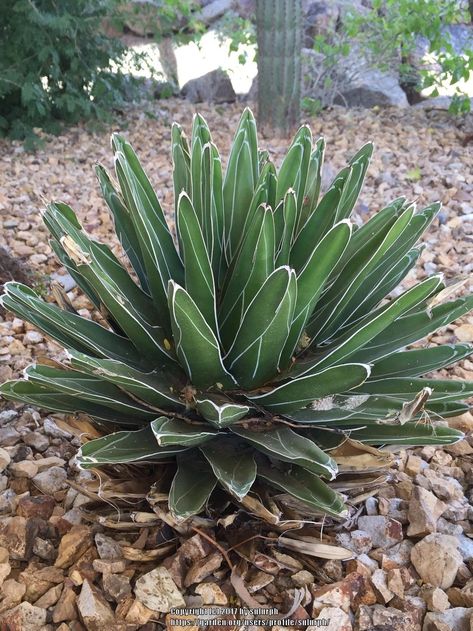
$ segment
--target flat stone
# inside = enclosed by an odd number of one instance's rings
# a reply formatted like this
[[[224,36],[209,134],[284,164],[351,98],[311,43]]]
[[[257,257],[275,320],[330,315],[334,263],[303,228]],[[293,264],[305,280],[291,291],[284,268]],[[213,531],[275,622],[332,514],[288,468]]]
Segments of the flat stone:
[[[46,495],[40,495],[36,496],[27,496],[20,498],[17,510],[17,514],[29,519],[30,518],[37,517],[47,521],[51,516],[56,505],[56,502],[53,497]]]
[[[72,434],[60,428],[54,421],[54,420],[48,417],[44,420],[43,425],[44,432],[48,435],[54,438],[68,439],[72,438]]]
[[[69,584],[64,586],[64,587],[60,597],[53,610],[52,617],[54,623],[67,622],[78,619],[78,613],[76,605],[76,594]]]
[[[65,488],[67,476],[65,469],[55,466],[39,473],[33,478],[33,482],[41,492],[47,495],[51,495]]]
[[[358,520],[358,528],[369,534],[374,546],[380,548],[389,548],[398,543],[403,539],[402,526],[400,522],[387,516],[376,515],[378,516],[361,516]]]
[[[434,533],[427,536],[415,545],[411,552],[411,560],[416,570],[423,581],[433,586],[440,587],[445,590],[452,585],[454,581],[458,570],[462,563],[462,557],[458,549],[458,542],[456,538],[449,535]]]
[[[17,560],[22,560],[25,558],[27,550],[27,520],[23,517],[17,516],[7,518],[0,522],[0,545],[8,549],[11,558]]]
[[[447,505],[436,497],[433,493],[419,486],[415,486],[409,506],[408,516],[409,524],[407,532],[407,536],[423,536],[435,532],[438,519],[447,509]]]
[[[135,595],[138,600],[148,608],[158,612],[167,613],[174,607],[185,607],[185,602],[182,595],[167,569],[163,567],[158,567],[146,574],[145,574],[138,579],[135,585]]]
[[[13,427],[9,426],[0,428],[0,444],[3,447],[7,447],[16,445],[20,441],[21,437],[20,433]]]
[[[470,631],[471,629],[470,623],[473,612],[473,608],[452,608],[442,612],[427,612],[427,613],[424,619],[423,631]]]
[[[197,560],[192,564],[187,573],[184,580],[184,586],[187,587],[195,583],[199,583],[210,575],[222,565],[223,557],[221,553],[216,550],[205,558]]]
[[[28,602],[24,602],[4,613],[0,617],[0,626],[11,631],[43,631],[45,627],[47,614],[46,609],[35,606]]]
[[[346,612],[339,608],[333,607],[325,607],[316,619],[317,624],[309,627],[304,627],[308,630],[314,631],[322,628],[325,631],[352,631],[353,628],[350,617]]]
[[[32,478],[36,475],[38,471],[38,467],[35,461],[29,460],[23,460],[19,462],[10,463],[9,470],[14,477],[23,478]]]
[[[2,472],[7,468],[11,461],[11,458],[9,454],[6,450],[1,447],[0,448],[0,472]]]
[[[61,568],[68,568],[82,556],[92,543],[91,529],[86,526],[79,525],[77,526],[73,526],[70,531],[63,536],[60,543],[58,551],[58,556],[55,563],[55,566]]]
[[[202,597],[203,605],[228,605],[228,599],[226,595],[216,583],[208,583],[203,583],[195,587],[195,592]]]
[[[128,595],[131,594],[130,578],[124,575],[112,574],[104,574],[102,582],[105,596],[110,599],[116,602]]]
[[[94,538],[96,547],[99,555],[101,559],[106,559],[110,560],[123,558],[123,553],[120,544],[110,537],[105,535],[101,533],[97,533]]]
[[[88,631],[103,631],[109,627],[117,628],[115,617],[113,612],[108,603],[98,590],[92,587],[86,579],[82,586],[81,591],[77,600],[77,606],[82,620],[87,630]]]
[[[372,573],[371,580],[373,586],[379,602],[383,604],[387,604],[394,597],[395,593],[389,589],[387,582],[387,576],[385,570],[379,569]]]
[[[438,587],[428,586],[430,585],[426,585],[421,588],[420,595],[425,602],[429,611],[436,612],[442,612],[449,608],[450,604],[449,599],[447,595],[443,590]]]
[[[23,442],[27,445],[33,448],[42,453],[49,447],[50,443],[48,438],[43,434],[37,431],[33,431],[28,433],[23,436]]]

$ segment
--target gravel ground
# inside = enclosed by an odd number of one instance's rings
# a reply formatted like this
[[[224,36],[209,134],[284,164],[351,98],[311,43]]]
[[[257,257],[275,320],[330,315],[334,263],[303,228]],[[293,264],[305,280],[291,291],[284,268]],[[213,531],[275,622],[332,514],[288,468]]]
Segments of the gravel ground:
[[[381,488],[353,498],[354,514],[343,530],[324,529],[324,542],[335,545],[328,560],[317,557],[320,528],[312,527],[303,532],[312,539],[289,545],[278,528],[247,519],[237,512],[223,524],[197,522],[185,529],[164,523],[168,518],[145,502],[143,472],[133,482],[97,481],[74,468],[73,457],[83,431],[91,431],[86,420],[45,416],[34,409],[0,404],[0,622],[1,629],[99,631],[114,625],[118,630],[155,629],[172,625],[172,606],[274,606],[305,629],[309,619],[315,629],[327,618],[329,631],[468,631],[473,623],[473,532],[472,493],[473,417],[469,412],[453,422],[469,433],[465,441],[445,450],[428,448],[396,452]],[[445,208],[425,238],[426,247],[419,268],[406,284],[440,271],[450,280],[467,276],[463,291],[473,291],[471,276],[473,265],[473,117],[457,120],[444,113],[413,109],[366,111],[335,109],[309,121],[315,137],[323,134],[327,141],[326,182],[367,139],[375,141],[376,153],[355,213],[359,222],[401,194],[424,205],[441,198]],[[69,281],[52,256],[40,210],[46,200],[66,201],[76,210],[87,229],[103,240],[111,238],[111,224],[91,167],[98,161],[112,168],[109,132],[120,129],[134,145],[167,211],[172,209],[170,123],[177,119],[189,132],[194,107],[176,99],[157,104],[154,111],[132,110],[119,125],[94,132],[80,126],[49,140],[37,154],[26,154],[20,144],[0,142],[0,245],[10,250],[35,276],[38,289],[44,291],[51,280],[60,280],[68,290]],[[15,377],[37,356],[62,357],[60,348],[17,319],[0,315],[0,379]],[[238,104],[219,108],[199,107],[213,131],[215,141],[225,157],[242,107]],[[470,315],[432,336],[435,342],[473,341],[473,319]],[[278,163],[287,146],[287,138],[262,140]],[[448,371],[461,378],[473,379],[473,362],[466,360]],[[73,288],[69,293],[75,307],[87,315],[90,305]],[[199,621],[190,615],[187,625],[196,630]]]

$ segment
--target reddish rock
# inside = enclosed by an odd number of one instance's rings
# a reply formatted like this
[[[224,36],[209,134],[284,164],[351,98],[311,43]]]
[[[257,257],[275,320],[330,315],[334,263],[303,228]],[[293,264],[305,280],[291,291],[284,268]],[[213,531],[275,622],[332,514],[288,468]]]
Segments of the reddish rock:
[[[38,517],[46,521],[50,518],[56,505],[56,501],[53,497],[45,495],[41,495],[37,496],[30,496],[22,497],[18,503],[17,514],[28,519],[34,517]]]

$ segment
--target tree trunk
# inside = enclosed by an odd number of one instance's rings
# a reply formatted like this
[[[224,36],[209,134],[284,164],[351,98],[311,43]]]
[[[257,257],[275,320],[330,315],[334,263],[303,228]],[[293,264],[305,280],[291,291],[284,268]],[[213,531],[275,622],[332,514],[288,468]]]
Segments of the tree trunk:
[[[302,16],[302,0],[256,0],[256,12],[258,59],[258,114],[259,124],[265,136],[277,131],[285,135],[293,131],[300,121],[301,80]]]

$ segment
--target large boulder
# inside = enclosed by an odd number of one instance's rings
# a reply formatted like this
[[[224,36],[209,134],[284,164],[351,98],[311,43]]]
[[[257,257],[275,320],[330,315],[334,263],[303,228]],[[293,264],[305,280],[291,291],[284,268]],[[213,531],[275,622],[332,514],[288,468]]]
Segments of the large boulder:
[[[317,100],[324,107],[337,104],[349,107],[361,107],[370,108],[376,106],[408,107],[408,100],[399,83],[399,75],[397,71],[382,71],[373,66],[354,44],[349,54],[336,62],[326,59],[324,55],[311,49],[303,49],[303,96]],[[393,69],[397,65],[393,59]]]
[[[193,103],[207,102],[215,104],[233,102],[236,100],[236,95],[232,85],[231,81],[226,72],[221,69],[217,69],[195,79],[190,80],[182,87],[181,94],[188,100]]]

